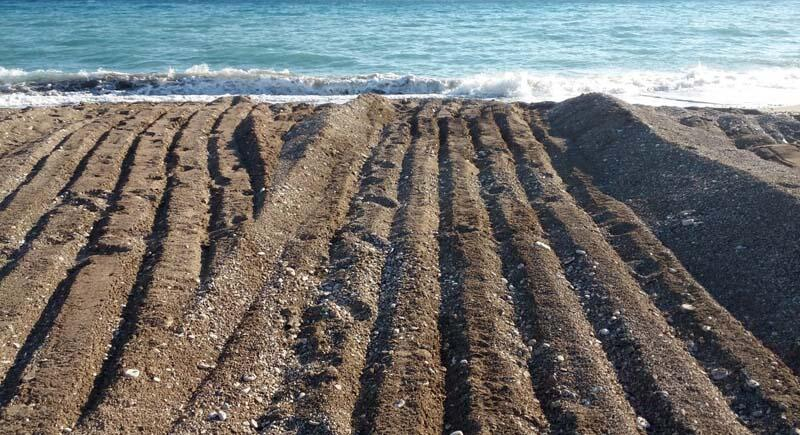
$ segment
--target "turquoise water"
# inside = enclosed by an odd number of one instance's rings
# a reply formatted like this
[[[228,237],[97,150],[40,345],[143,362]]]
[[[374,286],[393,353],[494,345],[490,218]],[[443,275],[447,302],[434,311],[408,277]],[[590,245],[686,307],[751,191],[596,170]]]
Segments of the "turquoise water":
[[[332,96],[374,91],[390,94],[441,94],[514,99],[559,99],[590,90],[606,91],[634,101],[639,97],[742,105],[766,99],[788,104],[800,101],[800,0],[758,1],[712,0],[575,1],[571,0],[450,1],[446,0],[369,1],[209,0],[159,2],[146,0],[46,1],[0,1],[0,103],[77,98],[198,96],[237,93],[272,96]]]

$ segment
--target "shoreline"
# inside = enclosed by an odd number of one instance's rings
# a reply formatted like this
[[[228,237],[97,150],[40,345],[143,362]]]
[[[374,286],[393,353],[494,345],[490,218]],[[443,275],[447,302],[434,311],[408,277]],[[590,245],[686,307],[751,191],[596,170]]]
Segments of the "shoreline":
[[[244,97],[259,103],[274,104],[344,104],[366,94],[352,95],[246,95],[225,94],[221,95],[161,95],[153,96],[131,95],[65,95],[57,97],[51,96],[39,103],[33,102],[30,96],[20,95],[16,100],[7,96],[4,104],[0,100],[0,110],[14,110],[38,108],[54,108],[93,104],[100,105],[133,104],[137,103],[152,104],[208,103],[220,98]],[[766,113],[781,114],[800,114],[800,104],[776,105],[727,105],[709,102],[642,95],[629,100],[623,100],[630,104],[653,107],[696,108],[711,108],[721,110],[756,110]],[[424,99],[449,99],[467,101],[473,100],[488,102],[496,101],[508,104],[529,104],[558,103],[576,97],[572,97],[559,101],[546,100],[536,101],[528,101],[511,98],[474,98],[467,96],[448,97],[437,94],[390,94],[381,96],[391,100]],[[667,104],[671,101],[676,104]]]

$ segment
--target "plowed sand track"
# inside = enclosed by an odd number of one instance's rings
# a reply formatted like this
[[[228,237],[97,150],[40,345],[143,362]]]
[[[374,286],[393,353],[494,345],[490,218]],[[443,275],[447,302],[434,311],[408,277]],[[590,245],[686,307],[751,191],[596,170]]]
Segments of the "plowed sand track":
[[[134,104],[6,111],[0,126],[0,433],[359,433],[432,434],[597,433],[800,434],[800,124],[794,117],[751,112],[633,107],[601,95],[587,95],[558,104],[526,105],[475,101],[391,100],[367,95],[340,106],[259,105],[246,98],[224,98],[208,104]]]

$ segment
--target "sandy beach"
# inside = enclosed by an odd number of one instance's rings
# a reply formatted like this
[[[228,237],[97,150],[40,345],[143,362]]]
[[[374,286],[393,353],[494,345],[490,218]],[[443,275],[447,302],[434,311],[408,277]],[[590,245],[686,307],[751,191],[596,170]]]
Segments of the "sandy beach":
[[[599,94],[587,94],[561,103],[513,104],[474,100],[391,100],[368,94],[342,105],[258,104],[246,98],[222,98],[209,103],[87,105],[0,111],[0,424],[4,433],[203,433],[260,431],[266,433],[636,433],[795,434],[800,426],[800,301],[795,290],[800,270],[800,116],[752,111],[633,106]]]

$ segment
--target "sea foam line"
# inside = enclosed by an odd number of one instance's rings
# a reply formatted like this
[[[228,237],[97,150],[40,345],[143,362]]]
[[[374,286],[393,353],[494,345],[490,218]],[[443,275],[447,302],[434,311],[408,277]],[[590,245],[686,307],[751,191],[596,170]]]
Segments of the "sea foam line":
[[[131,73],[106,70],[67,72],[52,70],[25,71],[0,67],[0,106],[73,104],[79,102],[134,101],[205,101],[222,95],[250,95],[265,101],[289,101],[332,102],[345,100],[350,96],[371,92],[394,96],[414,95],[448,97],[491,98],[515,101],[559,101],[588,92],[603,92],[633,103],[681,105],[709,105],[755,107],[800,104],[800,68],[778,68],[736,71],[730,71],[698,66],[678,71],[597,71],[560,73],[527,71],[488,73],[449,78],[381,73],[346,76],[315,76],[265,69],[246,69],[226,68],[215,70],[205,65],[196,65],[181,72],[172,69],[158,73]]]

